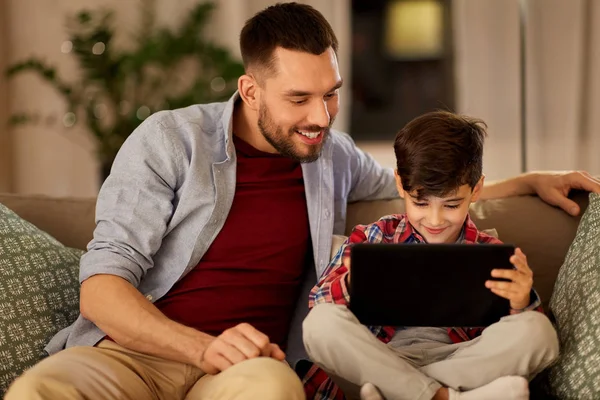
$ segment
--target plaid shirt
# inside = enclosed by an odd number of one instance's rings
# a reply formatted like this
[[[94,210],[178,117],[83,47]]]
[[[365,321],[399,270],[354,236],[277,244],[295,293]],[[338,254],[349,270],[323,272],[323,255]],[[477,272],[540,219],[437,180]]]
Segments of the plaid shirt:
[[[309,297],[309,309],[320,303],[331,303],[348,305],[350,299],[346,279],[348,268],[343,264],[344,259],[349,258],[352,245],[358,243],[426,243],[425,239],[411,226],[405,215],[389,215],[372,224],[356,226],[349,237],[332,260],[318,283],[312,290]],[[324,400],[340,400],[345,399],[343,393],[328,377],[324,371],[314,365],[303,378],[307,399]],[[479,231],[468,216],[458,241],[465,244],[501,244],[502,242],[494,237]],[[470,340],[480,335],[485,327],[471,328],[452,327],[447,329],[452,342],[457,343]],[[391,326],[368,326],[372,333],[384,343],[389,343],[397,328]],[[511,313],[533,310],[542,311],[540,298],[532,288],[530,305],[522,310],[511,310]]]

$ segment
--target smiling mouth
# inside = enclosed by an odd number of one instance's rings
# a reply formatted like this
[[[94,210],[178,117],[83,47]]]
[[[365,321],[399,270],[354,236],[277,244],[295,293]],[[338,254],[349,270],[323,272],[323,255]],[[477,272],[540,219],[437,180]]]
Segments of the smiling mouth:
[[[296,132],[310,139],[315,139],[321,135],[322,133],[322,131],[314,132],[297,130]]]
[[[429,233],[434,234],[439,234],[446,230],[446,228],[439,228],[435,229],[426,227],[425,228]]]
[[[296,130],[295,132],[299,135],[300,139],[306,144],[311,145],[316,145],[321,143],[323,139],[324,135],[324,131],[323,130],[319,131],[312,131]]]

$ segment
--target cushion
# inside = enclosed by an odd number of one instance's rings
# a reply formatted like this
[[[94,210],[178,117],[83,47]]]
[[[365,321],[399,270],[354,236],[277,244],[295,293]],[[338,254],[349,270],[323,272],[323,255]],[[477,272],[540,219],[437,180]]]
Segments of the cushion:
[[[32,366],[47,354],[42,350],[52,336],[75,320],[79,312],[79,290],[78,273],[79,259],[83,252],[66,247],[47,234],[21,218],[5,206],[0,203],[0,397],[6,390],[9,384],[26,369]]]
[[[553,394],[562,399],[600,399],[600,194],[590,194],[588,207],[582,218],[574,240],[569,249],[564,263],[560,269],[550,304],[550,309],[555,321],[561,345],[561,356],[557,364],[550,369],[550,384]]]
[[[341,235],[333,235],[332,238],[332,242],[330,256],[330,261],[336,255],[342,245],[343,245],[347,238],[347,236]]]

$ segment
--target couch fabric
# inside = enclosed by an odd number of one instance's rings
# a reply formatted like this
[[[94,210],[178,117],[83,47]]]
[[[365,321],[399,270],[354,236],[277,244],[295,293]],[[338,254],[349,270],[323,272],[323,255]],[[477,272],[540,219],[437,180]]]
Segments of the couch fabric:
[[[501,240],[521,247],[527,256],[531,267],[534,272],[535,286],[546,308],[553,290],[555,280],[566,253],[576,233],[580,217],[571,217],[562,211],[545,203],[535,196],[523,196],[511,198],[481,201],[471,207],[471,215],[480,230],[495,228]],[[95,224],[95,199],[51,198],[43,196],[4,194],[0,193],[0,203],[13,210],[17,214],[68,247],[84,249],[92,237]],[[373,222],[384,215],[403,212],[403,204],[401,200],[396,200],[360,202],[348,205],[346,236],[356,224]],[[575,192],[572,196],[584,210],[587,206],[587,194]],[[78,292],[77,276],[75,273],[71,286]],[[65,274],[70,277],[73,272],[69,269]],[[0,346],[5,342],[0,334]],[[344,239],[338,236],[338,241]],[[71,307],[70,303],[64,307]]]

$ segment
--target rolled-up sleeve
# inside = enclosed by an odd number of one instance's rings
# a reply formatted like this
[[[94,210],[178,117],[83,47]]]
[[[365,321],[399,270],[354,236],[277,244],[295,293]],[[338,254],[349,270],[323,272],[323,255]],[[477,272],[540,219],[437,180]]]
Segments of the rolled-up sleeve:
[[[98,197],[96,209],[96,226],[93,239],[88,245],[87,252],[81,259],[80,268],[80,283],[97,274],[108,274],[121,277],[137,287],[147,271],[153,267],[153,257],[160,247],[173,213],[173,200],[182,175],[183,149],[177,145],[176,138],[165,131],[155,115],[142,124],[130,135],[121,148],[114,162],[110,175],[103,184]]]

